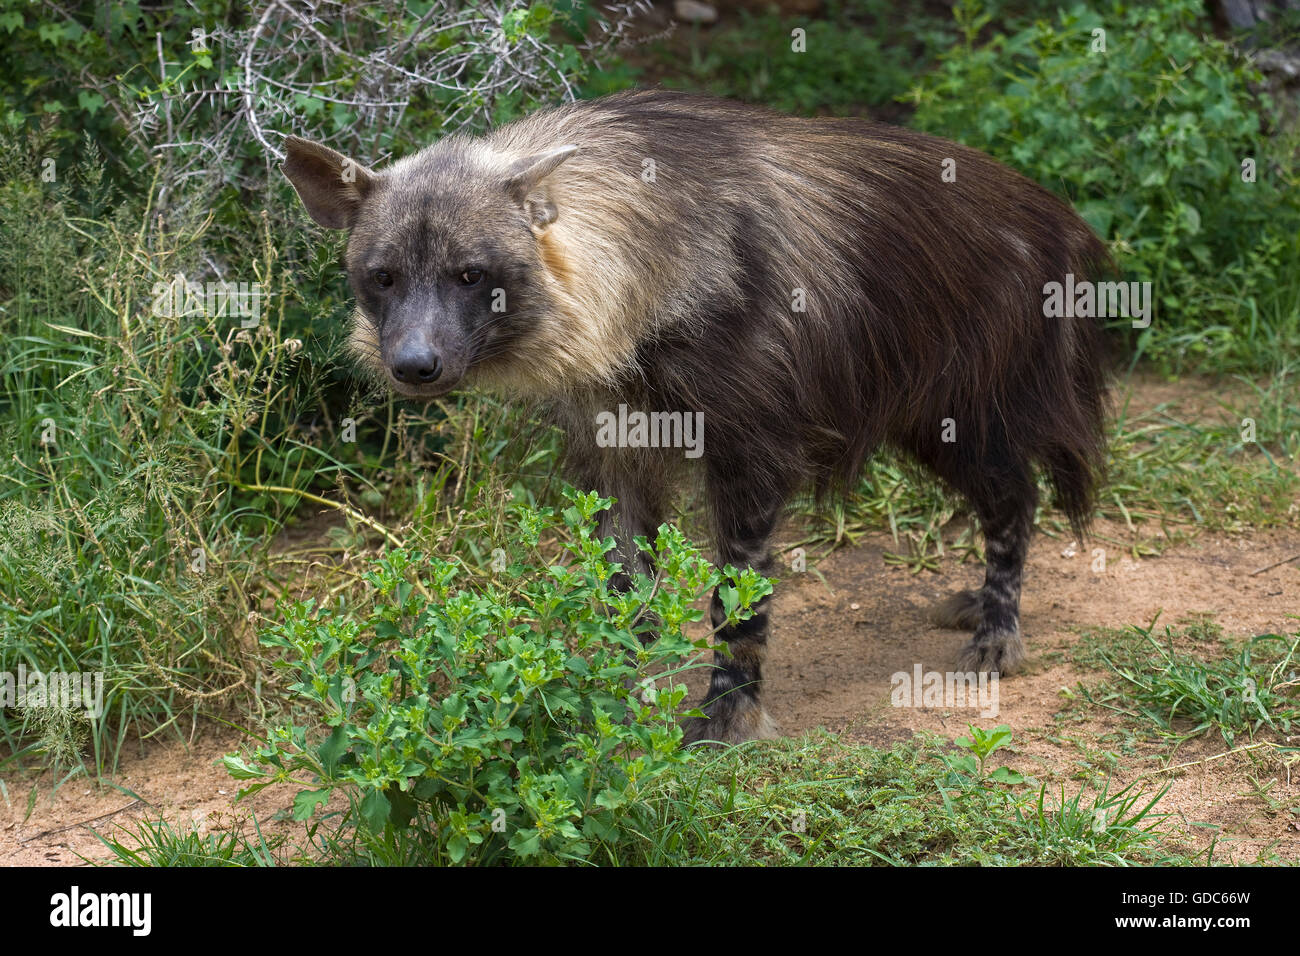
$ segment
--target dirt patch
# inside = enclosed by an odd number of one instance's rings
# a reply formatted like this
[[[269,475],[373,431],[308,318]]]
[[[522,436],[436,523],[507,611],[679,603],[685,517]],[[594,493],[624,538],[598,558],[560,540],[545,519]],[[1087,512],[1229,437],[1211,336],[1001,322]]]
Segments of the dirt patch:
[[[94,834],[110,835],[129,846],[134,843],[120,828],[132,831],[137,821],[162,817],[178,832],[195,831],[201,835],[241,828],[253,836],[253,813],[264,834],[272,834],[286,828],[285,822],[274,819],[279,811],[288,811],[294,793],[288,789],[268,788],[235,805],[239,782],[229,777],[221,763],[221,757],[240,748],[241,734],[212,724],[201,726],[193,742],[173,740],[147,743],[143,748],[124,753],[117,773],[101,787],[80,775],[66,780],[50,771],[28,776],[7,775],[8,804],[0,804],[0,866],[87,866],[86,860],[105,860],[113,856]],[[35,789],[35,800],[28,815],[28,799]]]
[[[935,603],[953,590],[980,585],[984,571],[972,561],[961,567],[952,561],[942,574],[917,574],[887,564],[883,555],[898,548],[887,534],[872,534],[856,548],[839,551],[808,566],[826,578],[824,584],[811,573],[785,575],[773,611],[773,638],[765,676],[771,715],[796,731],[820,725],[855,734],[860,724],[889,725],[906,734],[923,727],[943,731],[943,724],[921,712],[887,706],[891,674],[921,665],[926,670],[948,671],[969,634],[932,627],[925,617]],[[1053,681],[1078,679],[1060,666],[1044,666],[1043,654],[1072,644],[1081,629],[1170,622],[1195,614],[1211,614],[1228,635],[1241,637],[1299,630],[1300,561],[1252,577],[1251,572],[1300,552],[1300,534],[1273,532],[1242,540],[1204,536],[1157,557],[1109,556],[1104,571],[1094,570],[1098,557],[1040,535],[1032,543],[1024,581],[1021,622],[1029,656],[1027,672],[1002,683],[1001,712],[1013,725],[1039,725],[1057,709]],[[1104,522],[1097,529],[1117,538],[1123,531]]]
[[[858,742],[884,747],[926,729],[951,737],[963,734],[968,720],[986,728],[1004,722],[1014,730],[1017,751],[1004,759],[1029,775],[1075,778],[1090,750],[1115,748],[1105,742],[1123,723],[1091,708],[1063,732],[1057,721],[1079,681],[1098,677],[1066,663],[1062,651],[1072,646],[1083,629],[1175,622],[1193,615],[1210,614],[1230,638],[1299,631],[1300,561],[1283,564],[1255,576],[1252,572],[1300,552],[1300,533],[1276,532],[1238,539],[1204,536],[1155,558],[1109,557],[1104,571],[1094,570],[1095,557],[1038,534],[1031,546],[1022,602],[1022,626],[1029,658],[1024,672],[999,683],[996,717],[982,717],[976,710],[890,706],[893,674],[951,670],[968,633],[933,628],[925,616],[934,603],[952,590],[980,585],[982,568],[950,562],[941,574],[914,574],[885,562],[884,554],[897,548],[888,534],[871,535],[856,548],[839,551],[808,565],[822,575],[787,573],[774,601],[772,638],[765,673],[766,707],[785,734],[823,726]],[[1252,760],[1249,754],[1229,756],[1150,779],[1174,784],[1160,805],[1187,821],[1189,841],[1199,848],[1217,831],[1222,840],[1220,852],[1238,860],[1252,860],[1272,841],[1280,856],[1300,860],[1300,833],[1291,814],[1270,815],[1265,802],[1251,795],[1247,774],[1278,779],[1268,794],[1280,802],[1300,797],[1300,766],[1291,775]],[[1211,758],[1230,748],[1213,732],[1177,748],[1142,746],[1114,771],[1114,791],[1140,774]],[[708,678],[698,671],[687,678],[695,695],[702,694]],[[1117,538],[1122,527],[1098,527]]]

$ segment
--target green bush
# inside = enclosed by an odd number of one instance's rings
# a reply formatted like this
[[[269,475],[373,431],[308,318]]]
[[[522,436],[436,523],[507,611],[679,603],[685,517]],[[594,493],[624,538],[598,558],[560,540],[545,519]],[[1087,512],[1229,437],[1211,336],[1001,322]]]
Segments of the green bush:
[[[1175,0],[1157,5],[1112,4],[1091,9],[1078,4],[1060,17],[976,43],[989,21],[978,2],[959,2],[954,10],[965,37],[913,91],[916,126],[993,153],[1050,188],[1064,192],[1103,237],[1108,237],[1130,279],[1152,282],[1157,304],[1152,325],[1141,333],[1135,348],[1168,366],[1265,368],[1300,345],[1300,190],[1296,189],[1293,141],[1270,135],[1274,103],[1258,89],[1262,76],[1235,48],[1211,35],[1198,0]],[[1254,159],[1256,182],[1243,182],[1243,160]]]
[[[301,496],[316,497],[356,471],[341,459],[348,449],[331,429],[306,430],[307,412],[317,409],[324,362],[313,361],[286,329],[284,304],[291,294],[266,227],[247,242],[252,275],[263,291],[257,323],[214,310],[198,299],[178,299],[176,309],[159,309],[160,290],[173,290],[176,273],[195,274],[203,255],[204,222],[156,220],[134,199],[111,205],[101,166],[93,158],[45,183],[37,161],[49,144],[39,136],[0,136],[0,421],[0,441],[7,461],[0,490],[0,670],[103,671],[106,709],[87,726],[79,714],[68,740],[88,738],[98,772],[112,767],[133,723],[140,737],[175,723],[178,713],[238,704],[255,707],[253,664],[242,644],[275,532]],[[46,757],[77,755],[47,732]],[[0,715],[0,732],[14,744],[27,734]],[[64,723],[40,714],[31,717],[48,730]]]
[[[903,8],[876,0],[831,0],[823,18],[814,19],[771,12],[754,15],[741,9],[739,22],[727,29],[690,32],[689,60],[683,64],[665,49],[659,51],[668,72],[665,84],[758,102],[786,112],[803,114],[826,113],[846,114],[862,112],[866,107],[889,107],[906,91],[934,50],[947,48],[952,38],[952,26],[924,10],[924,4],[909,1]],[[795,50],[795,30],[802,30],[801,49]]]
[[[281,133],[294,132],[340,143],[343,148],[408,148],[445,129],[503,121],[561,97],[588,77],[594,57],[610,49],[608,9],[569,0],[445,3],[434,9],[422,0],[364,7],[341,0],[312,0],[296,5],[234,5],[216,0],[157,5],[131,0],[115,4],[40,7],[24,0],[0,0],[0,121],[11,130],[34,129],[50,120],[60,168],[81,158],[81,133],[89,133],[114,160],[114,171],[130,179],[161,152],[172,174],[192,160],[220,181],[245,184],[265,181],[267,147]]]
[[[308,0],[293,4],[239,4],[202,0],[178,4],[72,4],[43,7],[23,0],[0,0],[0,127],[16,137],[41,131],[39,159],[62,179],[87,156],[85,137],[94,141],[105,160],[105,178],[125,199],[150,203],[154,214],[167,220],[212,216],[189,279],[253,281],[257,266],[256,242],[269,218],[279,256],[295,271],[297,296],[285,302],[285,330],[316,363],[328,359],[352,299],[338,263],[343,238],[314,227],[276,166],[282,135],[292,133],[325,141],[369,164],[414,151],[447,133],[501,123],[576,93],[597,59],[612,50],[621,13],[571,0],[427,3],[421,0],[363,6],[344,0]],[[341,374],[325,382],[326,415],[343,417],[348,390]]]
[[[305,723],[277,728],[247,761],[231,754],[225,764],[236,778],[256,781],[244,794],[281,781],[302,787],[294,799],[295,818],[306,820],[337,791],[348,800],[342,825],[389,852],[407,846],[406,858],[444,863],[547,862],[588,859],[619,836],[619,824],[653,781],[688,757],[680,748],[685,687],[676,679],[688,656],[708,643],[686,637],[682,627],[701,618],[700,600],[718,584],[733,623],[772,587],[752,570],[725,569],[730,585],[676,529],[664,525],[653,543],[637,541],[656,558],[657,576],[635,575],[632,588],[622,595],[610,589],[612,540],[593,537],[593,516],[611,503],[593,494],[572,494],[560,521],[551,510],[514,505],[515,541],[495,554],[495,575],[396,548],[378,560],[366,577],[373,586],[373,605],[353,610],[317,608],[312,601],[295,603],[262,641],[284,652],[277,665],[293,672],[292,690],[332,732],[320,740]],[[559,532],[568,564],[545,564],[538,544]],[[469,571],[470,585],[456,584]]]

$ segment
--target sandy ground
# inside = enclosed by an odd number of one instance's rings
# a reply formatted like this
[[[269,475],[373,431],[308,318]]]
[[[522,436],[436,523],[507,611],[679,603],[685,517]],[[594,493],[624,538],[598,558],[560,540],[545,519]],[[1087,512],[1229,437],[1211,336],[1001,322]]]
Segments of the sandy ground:
[[[898,672],[949,671],[968,634],[931,627],[925,613],[937,599],[953,590],[980,584],[982,567],[948,556],[940,573],[914,573],[885,561],[884,554],[900,548],[883,532],[809,563],[808,573],[785,572],[774,603],[773,629],[764,687],[768,711],[786,734],[823,726],[852,740],[882,746],[927,729],[952,737],[963,733],[968,719],[987,727],[1006,722],[1015,734],[1015,746],[997,761],[1075,791],[1083,779],[1107,771],[1097,753],[1120,750],[1125,718],[1070,699],[1075,687],[1102,676],[1072,665],[1066,652],[1086,628],[1147,625],[1159,615],[1160,629],[1194,614],[1210,614],[1228,638],[1300,631],[1300,561],[1277,563],[1300,553],[1300,531],[1290,530],[1231,537],[1206,534],[1139,561],[1108,546],[1105,572],[1095,571],[1091,552],[1039,533],[1033,541],[1025,581],[1021,620],[1029,656],[1025,672],[1000,682],[997,717],[983,718],[970,709],[890,706],[891,676]],[[239,747],[236,733],[209,724],[191,742],[161,741],[126,754],[113,783],[139,797],[77,777],[58,785],[52,775],[7,776],[8,803],[0,806],[0,865],[75,865],[107,855],[94,833],[162,814],[177,828],[218,829],[246,825],[251,811],[270,829],[293,826],[271,820],[286,809],[293,794],[269,788],[247,803],[233,804],[238,784],[225,774],[219,756]],[[1228,754],[1223,740],[1213,731],[1177,747],[1127,736],[1126,752],[1113,774],[1119,785],[1145,774],[1147,785],[1173,784],[1162,804],[1189,847],[1202,847],[1217,833],[1216,859],[1252,861],[1267,847],[1283,859],[1300,860],[1300,818],[1286,810],[1272,811],[1250,780],[1266,786],[1274,806],[1300,797],[1300,762],[1288,767],[1266,748]],[[1168,399],[1163,385],[1139,395],[1143,406]],[[1098,532],[1126,541],[1126,529],[1101,523]],[[697,671],[689,680],[697,700],[707,678]],[[28,815],[28,797],[35,786],[36,799]]]
[[[203,724],[192,741],[167,740],[148,744],[141,750],[126,749],[116,775],[100,787],[80,775],[61,784],[49,771],[36,776],[6,775],[9,803],[0,807],[0,866],[87,866],[85,858],[99,860],[113,856],[95,834],[110,834],[130,846],[133,842],[121,828],[132,831],[137,820],[164,818],[177,832],[196,831],[201,835],[243,826],[253,836],[252,812],[266,833],[286,826],[271,821],[277,811],[289,809],[294,793],[268,788],[238,804],[234,803],[240,782],[231,779],[221,763],[221,756],[240,748],[241,735],[215,724]],[[34,787],[37,797],[28,816],[28,799]],[[293,828],[301,840],[301,828]]]
[[[883,747],[926,729],[952,738],[964,733],[968,721],[985,728],[1004,722],[1013,729],[1015,746],[996,760],[1039,778],[1066,778],[1068,792],[1081,785],[1070,781],[1098,750],[1120,750],[1115,739],[1124,719],[1094,707],[1070,707],[1079,681],[1096,682],[1102,675],[1072,666],[1064,653],[1085,628],[1147,625],[1159,616],[1160,627],[1199,614],[1211,614],[1227,638],[1300,631],[1300,561],[1252,576],[1255,570],[1300,552],[1300,535],[1289,531],[1236,540],[1207,536],[1157,557],[1110,559],[1104,573],[1094,572],[1090,553],[1070,553],[1060,543],[1039,534],[1031,550],[1022,603],[1022,628],[1029,656],[1024,672],[999,682],[996,717],[985,717],[972,708],[891,706],[891,677],[900,672],[950,671],[968,633],[933,628],[926,620],[927,609],[952,589],[978,586],[983,572],[973,563],[946,566],[943,574],[919,574],[885,564],[883,554],[896,548],[889,535],[874,535],[854,549],[838,551],[814,565],[826,583],[811,574],[788,575],[773,605],[773,636],[765,674],[768,711],[786,734],[823,726],[848,739]],[[1279,856],[1300,860],[1300,816],[1268,813],[1266,803],[1251,795],[1247,776],[1277,781],[1269,795],[1280,802],[1300,798],[1300,762],[1290,772],[1262,751],[1250,751],[1149,778],[1174,784],[1160,805],[1185,823],[1189,846],[1203,847],[1211,832],[1197,823],[1221,827],[1218,857],[1252,861],[1272,841]],[[1230,750],[1215,731],[1176,748],[1154,742],[1125,757],[1113,775],[1117,785],[1170,766],[1209,759]],[[692,691],[702,694],[707,678],[691,675]]]

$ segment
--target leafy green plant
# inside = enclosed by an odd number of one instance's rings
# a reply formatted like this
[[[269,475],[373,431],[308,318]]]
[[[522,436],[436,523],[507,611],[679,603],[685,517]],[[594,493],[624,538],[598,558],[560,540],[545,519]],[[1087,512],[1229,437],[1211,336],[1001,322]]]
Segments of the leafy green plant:
[[[831,0],[821,18],[740,10],[737,23],[703,32],[694,27],[689,34],[688,59],[661,43],[657,50],[665,85],[701,90],[712,94],[761,102],[783,111],[804,114],[826,113],[853,114],[869,107],[896,111],[896,100],[913,83],[928,58],[951,42],[951,25],[927,11],[923,3],[909,1],[901,12],[898,4],[867,0]]]
[[[1118,662],[1103,654],[1103,661],[1122,682],[1115,709],[1149,720],[1161,735],[1183,740],[1216,729],[1230,747],[1239,734],[1253,735],[1266,728],[1278,735],[1290,735],[1293,725],[1300,721],[1300,683],[1293,674],[1300,636],[1260,635],[1245,642],[1232,655],[1208,662],[1169,647],[1174,635],[1167,626],[1164,644],[1152,636],[1153,627],[1131,629],[1142,638],[1146,653],[1140,661]]]
[[[1012,739],[1010,727],[1005,723],[987,731],[968,723],[969,737],[965,736],[954,739],[954,744],[968,753],[944,757],[948,766],[956,772],[975,779],[1015,785],[1026,782],[1023,775],[1005,766],[999,767],[991,772],[986,772],[986,762],[993,753],[1009,745]]]
[[[161,7],[130,0],[109,6],[40,7],[21,0],[0,0],[0,122],[11,129],[34,129],[53,118],[59,168],[76,160],[81,131],[88,131],[112,155],[128,178],[155,153],[157,128],[168,130],[167,152],[198,160],[189,172],[209,167],[228,183],[262,168],[269,133],[307,130],[317,138],[343,137],[346,145],[410,143],[411,132],[503,121],[561,96],[585,79],[597,54],[607,53],[622,22],[608,20],[613,8],[562,0],[532,3],[516,0],[447,3],[436,8],[417,0],[361,8],[336,0],[311,0],[293,8],[261,3],[246,9],[211,0]],[[233,121],[245,96],[256,98],[245,126]]]
[[[956,815],[976,797],[987,802],[993,794],[1002,800],[998,812],[1004,820],[1002,838],[1010,858],[1054,865],[1106,864],[1117,865],[1150,860],[1158,851],[1157,842],[1165,816],[1151,811],[1169,789],[1167,785],[1143,804],[1144,792],[1134,783],[1111,795],[1109,778],[1095,792],[1090,803],[1085,802],[1087,787],[1067,797],[1063,783],[1055,807],[1047,802],[1047,783],[1039,784],[1036,797],[1007,789],[989,787],[992,782],[1013,787],[1035,781],[1004,765],[990,772],[986,768],[991,755],[1012,743],[1012,731],[1005,723],[987,731],[968,723],[969,736],[958,738],[952,742],[967,753],[939,755],[948,772],[944,780],[936,784],[949,815]]]
[[[283,838],[265,836],[254,817],[254,834],[249,835],[240,830],[221,831],[203,834],[191,830],[179,831],[163,819],[139,821],[134,827],[119,827],[109,835],[91,831],[111,853],[111,865],[131,867],[274,867],[278,865],[276,853],[283,845]]]
[[[1061,796],[1060,807],[1051,806],[1042,787],[1028,794],[954,772],[941,754],[948,742],[928,733],[883,749],[849,743],[820,730],[799,738],[784,738],[705,755],[663,777],[633,814],[613,861],[623,865],[982,865],[1195,863],[1165,845],[1164,816],[1130,802],[1137,788],[1113,795],[1103,790]]]
[[[978,41],[988,23],[980,3],[968,0],[953,7],[964,41],[940,57],[940,68],[922,78],[910,95],[918,126],[992,153],[1054,190],[1063,191],[1113,248],[1130,280],[1151,282],[1156,304],[1153,323],[1138,334],[1133,348],[1170,366],[1269,368],[1300,345],[1300,193],[1297,189],[1294,137],[1277,133],[1278,108],[1260,88],[1261,74],[1233,46],[1212,36],[1201,2],[1186,0],[1150,5],[1116,3],[1076,6],[1013,32]]]
[[[362,828],[392,844],[414,838],[425,858],[439,863],[552,862],[591,859],[599,847],[619,838],[619,824],[653,781],[688,758],[681,749],[684,685],[674,678],[707,640],[687,638],[683,626],[701,619],[700,599],[718,584],[731,622],[742,620],[772,585],[751,570],[717,572],[677,529],[664,525],[653,543],[637,540],[654,558],[657,575],[633,574],[631,589],[618,594],[609,583],[618,566],[606,558],[614,539],[593,536],[595,515],[611,503],[593,494],[571,493],[563,512],[514,505],[515,539],[495,557],[495,574],[400,549],[389,550],[366,576],[374,589],[372,605],[352,611],[316,607],[314,601],[297,602],[262,640],[285,653],[277,665],[294,672],[292,689],[331,732],[319,741],[308,723],[278,728],[247,759],[231,754],[225,764],[234,777],[253,782],[241,796],[277,782],[298,785],[294,816],[306,820],[337,793],[348,804],[343,825]],[[546,564],[537,550],[542,538],[563,531],[563,563]]]
[[[1040,787],[1036,800],[1030,805],[1017,804],[1014,810],[1020,852],[1045,865],[1127,865],[1132,862],[1169,863],[1171,858],[1157,850],[1161,827],[1168,814],[1153,813],[1155,806],[1169,791],[1171,783],[1149,797],[1134,783],[1111,795],[1108,779],[1087,803],[1084,787],[1068,798],[1063,784],[1055,808],[1046,803],[1046,783]],[[1212,844],[1205,854],[1207,863],[1213,852]]]
[[[260,288],[256,321],[224,314],[200,296],[178,296],[177,274],[193,276],[203,256],[204,220],[154,218],[148,205],[128,200],[107,212],[115,197],[93,156],[48,184],[39,175],[44,138],[0,135],[0,387],[0,441],[6,460],[0,494],[0,669],[104,673],[104,711],[86,725],[44,721],[46,756],[78,759],[83,729],[99,773],[113,767],[133,725],[141,737],[173,724],[179,713],[212,710],[238,701],[258,713],[251,656],[242,640],[280,523],[302,499],[329,506],[371,531],[375,522],[326,494],[347,476],[364,486],[334,428],[305,429],[305,412],[318,410],[328,357],[308,355],[286,328],[284,303],[292,295],[267,223],[249,242],[248,286]],[[17,739],[29,736],[35,725],[10,729],[11,713],[0,714],[0,731]]]

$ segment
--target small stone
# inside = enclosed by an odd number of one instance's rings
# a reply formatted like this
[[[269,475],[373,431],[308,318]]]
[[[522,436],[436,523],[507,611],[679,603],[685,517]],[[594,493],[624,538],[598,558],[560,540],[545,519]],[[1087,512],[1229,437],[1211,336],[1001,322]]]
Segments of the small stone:
[[[1300,55],[1292,54],[1282,50],[1266,50],[1257,55],[1256,60],[1262,72],[1269,73],[1278,73],[1284,76],[1288,81],[1295,80],[1300,74]]]
[[[692,23],[711,24],[716,22],[718,17],[716,8],[709,4],[693,0],[674,0],[674,16],[679,20]]]

